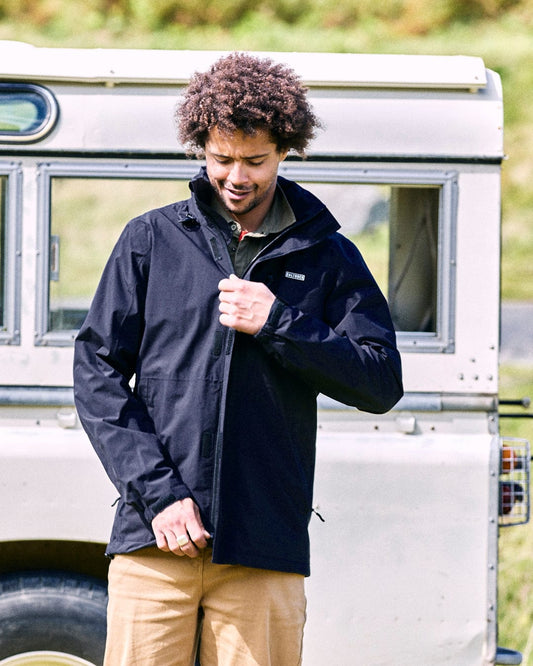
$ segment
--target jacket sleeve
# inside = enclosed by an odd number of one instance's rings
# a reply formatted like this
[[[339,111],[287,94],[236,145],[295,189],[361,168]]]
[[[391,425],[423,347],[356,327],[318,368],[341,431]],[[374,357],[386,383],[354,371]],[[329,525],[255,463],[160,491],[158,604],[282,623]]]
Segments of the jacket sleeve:
[[[348,240],[342,238],[341,251],[333,253],[337,260],[324,269],[332,282],[321,317],[306,312],[277,298],[272,307],[267,322],[255,336],[272,355],[285,367],[296,373],[311,385],[316,391],[344,403],[372,413],[383,413],[392,408],[403,395],[401,360],[396,345],[396,337],[386,301],[358,251]]]
[[[149,523],[154,516],[174,501],[190,495],[157,436],[154,425],[144,404],[129,385],[134,375],[143,332],[143,314],[149,263],[150,236],[147,224],[135,219],[125,229],[114,249],[105,269],[88,314],[75,341],[74,364],[74,396],[80,420],[107,473],[125,502],[135,505]]]

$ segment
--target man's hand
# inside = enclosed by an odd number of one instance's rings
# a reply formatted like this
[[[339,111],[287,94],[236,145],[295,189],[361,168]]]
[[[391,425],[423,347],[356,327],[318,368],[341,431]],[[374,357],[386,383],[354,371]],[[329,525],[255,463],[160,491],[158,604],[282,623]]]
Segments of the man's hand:
[[[241,332],[253,335],[257,333],[266,322],[271,308],[275,300],[275,296],[265,284],[243,280],[232,274],[229,279],[222,279],[218,285],[220,292],[219,298],[220,321],[223,325]]]
[[[205,529],[202,523],[198,507],[191,498],[185,498],[174,503],[167,507],[152,520],[152,528],[155,535],[158,548],[166,552],[172,552],[179,556],[197,557],[199,550],[207,547],[207,541],[211,536]]]

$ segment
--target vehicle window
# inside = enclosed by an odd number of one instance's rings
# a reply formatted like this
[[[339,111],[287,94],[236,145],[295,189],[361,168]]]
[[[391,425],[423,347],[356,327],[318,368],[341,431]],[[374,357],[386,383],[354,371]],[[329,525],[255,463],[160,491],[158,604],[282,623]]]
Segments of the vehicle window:
[[[5,83],[0,83],[0,141],[14,141],[21,142],[38,140],[48,133],[54,125],[58,112],[55,100],[49,91],[39,86],[29,84]]]
[[[71,331],[79,328],[87,312],[105,264],[122,229],[129,220],[145,211],[187,197],[188,186],[184,181],[157,179],[82,178],[52,177],[51,182],[51,208],[49,263],[48,322],[47,332]]]
[[[390,230],[389,226],[391,187],[386,185],[343,183],[313,183],[303,182],[302,185],[317,196],[326,204],[341,226],[341,232],[355,243],[362,254],[384,294],[388,296],[389,254],[389,244]]]
[[[395,327],[400,336],[400,345],[403,349],[410,348],[447,351],[453,347],[451,327],[453,289],[451,233],[443,234],[442,226],[444,218],[451,224],[452,212],[449,204],[444,216],[443,191],[449,184],[405,184],[341,182],[307,182],[300,178],[302,185],[316,194],[329,208],[341,225],[341,232],[356,244],[388,301]],[[441,241],[447,237],[447,244]]]

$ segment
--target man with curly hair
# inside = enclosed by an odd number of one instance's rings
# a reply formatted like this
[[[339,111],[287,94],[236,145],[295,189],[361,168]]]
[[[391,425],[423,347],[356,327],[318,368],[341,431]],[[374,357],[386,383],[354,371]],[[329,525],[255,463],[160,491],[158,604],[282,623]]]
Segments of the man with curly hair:
[[[295,666],[300,663],[305,612],[304,577],[310,574],[308,524],[311,515],[316,433],[316,398],[319,393],[366,411],[381,413],[391,408],[402,394],[400,362],[387,304],[355,246],[338,232],[339,225],[318,198],[277,174],[290,149],[302,154],[319,126],[299,77],[286,66],[247,54],[230,54],[192,78],[176,113],[180,141],[189,151],[205,158],[206,165],[191,182],[191,198],[142,215],[128,223],[108,262],[75,348],[75,395],[80,418],[120,496],[108,552],[111,558],[106,666],[190,666],[198,655],[202,666]]]

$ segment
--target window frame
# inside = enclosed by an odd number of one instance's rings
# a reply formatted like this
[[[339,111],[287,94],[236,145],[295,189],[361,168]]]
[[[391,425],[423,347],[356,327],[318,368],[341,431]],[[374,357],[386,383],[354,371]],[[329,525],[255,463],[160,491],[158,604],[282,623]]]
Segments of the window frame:
[[[423,187],[427,186],[440,188],[438,237],[437,242],[438,267],[436,315],[437,319],[435,332],[397,331],[397,342],[400,352],[451,353],[455,352],[455,295],[456,273],[456,241],[458,190],[459,173],[455,170],[411,169],[398,167],[386,169],[381,166],[374,168],[369,166],[364,168],[350,164],[328,163],[318,164],[311,159],[306,162],[298,163],[284,162],[280,167],[280,175],[297,181],[305,187],[306,182],[330,183],[366,184],[413,187]]]
[[[4,258],[4,277],[5,281],[4,292],[5,301],[4,308],[4,321],[0,323],[0,345],[20,345],[20,328],[21,302],[20,295],[22,262],[21,245],[22,231],[22,167],[21,163],[0,161],[0,176],[7,176],[5,215]]]
[[[52,200],[51,202],[52,178],[118,179],[119,180],[140,178],[148,180],[169,179],[188,181],[198,173],[201,162],[189,160],[174,163],[145,164],[129,162],[54,162],[38,163],[37,168],[39,185],[38,198],[38,241],[36,305],[35,345],[61,347],[73,345],[78,329],[67,329],[59,331],[49,331],[50,252]]]
[[[36,94],[44,101],[47,110],[46,115],[38,127],[33,130],[21,132],[13,132],[9,130],[0,130],[0,143],[15,143],[17,144],[38,142],[47,136],[54,128],[59,117],[59,106],[57,100],[49,89],[43,86],[29,83],[11,82],[0,82],[0,96],[3,91],[18,93],[18,94],[26,92]]]
[[[454,353],[455,347],[455,306],[457,206],[458,172],[454,170],[445,170],[371,167],[365,168],[348,164],[312,162],[312,158],[305,162],[287,161],[280,165],[279,175],[298,181],[305,187],[306,182],[327,183],[369,184],[414,187],[436,187],[440,189],[437,251],[438,257],[437,301],[436,305],[437,317],[436,332],[397,331],[398,348],[403,352]],[[35,344],[45,346],[71,346],[78,330],[48,331],[48,319],[51,212],[51,188],[52,178],[108,178],[126,179],[130,178],[191,180],[204,162],[184,159],[173,163],[99,162],[48,162],[38,164],[39,184],[39,244]]]

